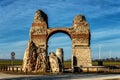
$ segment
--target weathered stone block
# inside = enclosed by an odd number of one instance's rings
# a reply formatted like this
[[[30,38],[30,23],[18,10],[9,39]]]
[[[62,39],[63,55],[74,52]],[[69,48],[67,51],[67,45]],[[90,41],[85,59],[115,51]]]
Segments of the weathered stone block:
[[[51,71],[54,73],[59,73],[60,71],[60,63],[58,57],[52,52],[50,52],[49,59]]]
[[[56,52],[56,56],[57,56],[60,62],[59,64],[60,66],[60,72],[63,72],[64,68],[64,53],[62,48],[57,48]]]
[[[37,47],[33,41],[30,41],[28,44],[28,45],[25,52],[23,63],[23,71],[26,72],[26,71],[29,72],[45,72],[46,70],[47,62],[46,58],[46,54],[43,48]]]

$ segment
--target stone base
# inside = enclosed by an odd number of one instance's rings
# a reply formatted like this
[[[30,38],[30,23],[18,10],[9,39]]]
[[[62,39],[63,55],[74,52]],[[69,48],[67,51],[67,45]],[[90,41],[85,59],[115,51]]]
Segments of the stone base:
[[[79,48],[75,48],[75,50],[73,51],[75,51],[73,55],[73,66],[81,67],[84,66],[92,66],[91,57],[90,52],[91,54],[90,48],[88,47],[77,47]]]

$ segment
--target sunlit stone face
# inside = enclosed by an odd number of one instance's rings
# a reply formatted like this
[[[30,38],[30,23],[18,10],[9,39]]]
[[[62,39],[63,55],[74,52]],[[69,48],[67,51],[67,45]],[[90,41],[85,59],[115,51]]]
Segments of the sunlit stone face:
[[[47,44],[48,40],[51,35],[56,33],[57,32],[61,32],[65,33],[69,35],[72,41],[72,69],[75,66],[79,67],[80,65],[85,66],[90,66],[91,64],[90,46],[90,33],[89,26],[85,24],[89,24],[86,21],[84,16],[83,15],[79,15],[75,16],[73,24],[73,27],[69,28],[50,28],[48,27],[47,16],[43,11],[39,10],[37,10],[35,14],[33,24],[32,22],[32,27],[30,31],[30,41],[26,49],[25,53],[23,66],[24,70],[29,70],[29,72],[45,72],[47,71],[48,61],[47,48]],[[58,52],[57,56],[60,57],[62,63],[62,59],[61,53],[59,54]],[[58,62],[56,61],[55,61],[52,59],[53,62]],[[53,57],[56,58],[55,56]],[[54,59],[56,60],[58,59]]]

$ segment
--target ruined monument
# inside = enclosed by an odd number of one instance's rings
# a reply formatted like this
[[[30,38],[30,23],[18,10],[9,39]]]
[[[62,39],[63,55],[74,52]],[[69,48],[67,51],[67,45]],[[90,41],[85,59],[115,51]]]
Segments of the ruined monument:
[[[26,70],[30,72],[46,72],[48,64],[47,51],[48,46],[47,45],[48,40],[50,36],[58,32],[62,32],[68,34],[72,41],[72,68],[76,67],[85,66],[91,66],[91,60],[90,43],[90,31],[89,26],[84,16],[82,15],[78,15],[74,18],[72,27],[68,28],[49,28],[48,25],[48,18],[46,14],[42,11],[41,10],[37,10],[34,17],[34,22],[33,20],[32,26],[30,30],[30,39],[27,46],[24,56],[23,63],[23,70],[26,71]]]

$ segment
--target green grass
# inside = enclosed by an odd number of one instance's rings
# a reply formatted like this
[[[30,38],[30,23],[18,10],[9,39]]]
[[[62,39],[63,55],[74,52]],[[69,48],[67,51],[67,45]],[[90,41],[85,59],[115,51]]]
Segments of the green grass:
[[[64,68],[71,68],[71,61],[64,61]]]
[[[103,65],[106,66],[120,66],[120,62],[107,62],[109,61],[105,62],[104,60]],[[11,65],[11,60],[0,60],[0,65]],[[71,61],[64,61],[64,67],[67,68],[71,68]],[[14,60],[13,64],[14,62],[14,65],[22,65],[22,62],[24,61],[20,60]],[[99,63],[95,61],[93,62],[92,63],[93,66],[97,66],[98,64]]]
[[[103,64],[105,66],[120,66],[120,62],[118,62],[112,61],[114,62],[110,61],[104,61]],[[93,67],[94,66],[97,66],[98,64],[98,62],[94,61],[96,62],[92,62]]]
[[[119,65],[120,67],[120,62],[103,62],[103,65],[107,66],[112,65],[110,66],[114,65],[113,66],[115,65],[118,66]]]
[[[10,60],[0,60],[0,65],[11,65],[12,61]],[[13,63],[15,65],[22,65],[22,62],[24,61],[20,60],[14,60]]]
[[[96,62],[97,61],[93,62],[92,63],[93,66],[97,66],[99,64]]]
[[[0,65],[11,65],[12,61],[11,63],[11,60],[0,60]],[[69,61],[64,61],[64,68],[71,68],[71,62]],[[20,60],[14,60],[13,64],[16,65],[22,65],[22,62],[24,61]]]
[[[107,61],[104,61],[103,64],[103,66],[120,66],[120,62],[118,62],[112,61],[114,62],[110,61],[111,62]],[[71,68],[71,62],[69,61],[65,61],[64,63],[64,67],[67,68]],[[93,61],[95,62],[92,62],[93,67],[94,66],[98,66],[98,62],[97,61]]]

